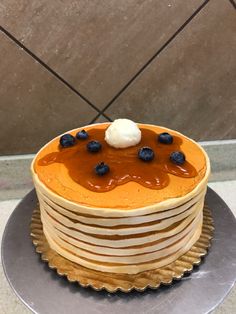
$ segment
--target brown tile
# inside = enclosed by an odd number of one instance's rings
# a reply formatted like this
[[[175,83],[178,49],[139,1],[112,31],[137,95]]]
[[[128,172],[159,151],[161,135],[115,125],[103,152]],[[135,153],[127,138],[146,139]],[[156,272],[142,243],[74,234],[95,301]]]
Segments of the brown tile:
[[[105,113],[114,119],[118,117],[127,117],[139,121],[167,126],[178,130],[198,140],[236,138],[236,65],[235,61],[236,51],[236,25],[235,20],[236,16],[235,11],[229,1],[225,0],[220,2],[216,0],[212,0],[175,39],[149,66],[111,106]]]
[[[200,0],[190,0],[186,1],[178,0],[152,0],[146,1],[142,0],[118,1],[114,0],[106,1],[90,1],[84,0],[76,1],[70,0],[66,2],[53,0],[49,1],[44,0],[40,1],[32,0],[29,5],[28,0],[1,0],[0,19],[4,27],[65,79],[96,105],[103,108],[114,96],[135,74],[147,61],[204,1]]]
[[[1,103],[0,106],[0,123],[1,127],[0,138],[0,155],[30,153],[36,152],[42,145],[55,136],[72,128],[89,123],[97,112],[59,81],[28,55],[6,36],[0,32],[0,44],[1,48],[0,53],[0,71],[1,75],[0,94]]]

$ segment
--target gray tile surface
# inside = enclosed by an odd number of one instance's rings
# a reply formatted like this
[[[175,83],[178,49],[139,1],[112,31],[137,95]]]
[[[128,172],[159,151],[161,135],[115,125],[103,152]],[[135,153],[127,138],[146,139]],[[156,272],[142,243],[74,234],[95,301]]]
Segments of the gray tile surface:
[[[236,117],[236,64],[235,60],[236,50],[236,12],[229,1],[211,0],[204,8],[149,66],[105,112],[112,118],[127,117],[136,121],[163,125],[176,129],[197,140],[203,140],[229,138],[236,138],[236,129],[235,125]]]
[[[235,140],[215,141],[204,142],[200,142],[201,146],[205,149],[210,159],[211,163],[211,172],[210,181],[215,181],[236,180],[236,157],[235,159],[236,151],[236,138]]]
[[[30,314],[31,312],[23,305],[15,295],[11,288],[10,287],[4,275],[4,274],[1,262],[1,257],[0,260],[0,313],[3,314]],[[0,246],[4,229],[8,219],[10,215],[13,211],[17,204],[18,204],[19,200],[12,200],[10,201],[0,202],[0,213],[1,217],[0,222]]]
[[[28,48],[62,76],[66,80],[76,88],[92,102],[101,108],[110,100],[143,65],[172,35],[204,1],[200,0],[171,0],[167,1],[157,0],[140,1],[130,0],[120,0],[92,1],[82,0],[78,1],[70,0],[65,2],[56,0],[48,1],[44,0],[38,1],[34,0],[29,3],[27,0],[2,0],[0,8],[0,22],[5,28]]]
[[[33,188],[33,184],[30,170],[30,166],[34,155],[21,155],[23,156],[4,157],[0,157],[0,201],[5,200],[21,198],[25,195]]]
[[[30,153],[35,152],[44,144],[52,138],[59,134],[76,127],[87,124],[96,116],[97,112],[90,106],[46,70],[28,55],[6,36],[0,32],[0,71],[1,75],[0,94],[0,123],[1,127],[0,138],[0,155],[4,155],[22,153]]]

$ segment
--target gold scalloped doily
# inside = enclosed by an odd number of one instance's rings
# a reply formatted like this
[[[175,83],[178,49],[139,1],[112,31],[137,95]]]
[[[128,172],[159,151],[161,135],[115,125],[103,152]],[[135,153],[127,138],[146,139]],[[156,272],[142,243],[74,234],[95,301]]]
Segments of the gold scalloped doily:
[[[185,272],[191,272],[194,265],[199,265],[201,262],[201,258],[206,255],[213,235],[213,221],[210,209],[205,204],[204,209],[203,224],[202,233],[199,239],[192,247],[189,251],[172,263],[168,265],[155,270],[147,271],[135,275],[106,273],[93,270],[84,267],[72,262],[61,256],[49,247],[48,243],[43,233],[39,207],[34,210],[31,222],[31,234],[37,253],[40,253],[43,261],[47,262],[51,269],[56,269],[58,274],[61,276],[66,276],[69,282],[77,282],[84,287],[89,287],[89,286],[98,291],[104,289],[111,293],[118,291],[129,292],[132,290],[143,291],[147,288],[157,289],[162,284],[168,285],[172,283],[173,279],[181,279]]]

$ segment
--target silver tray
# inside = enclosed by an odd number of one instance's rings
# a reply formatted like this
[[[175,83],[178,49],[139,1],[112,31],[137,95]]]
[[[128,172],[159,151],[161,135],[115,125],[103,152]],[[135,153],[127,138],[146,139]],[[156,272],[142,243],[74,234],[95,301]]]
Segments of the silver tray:
[[[137,314],[146,313],[150,314],[163,313],[188,313],[195,314],[208,313],[214,309],[224,298],[233,286],[236,278],[236,221],[230,210],[221,198],[209,188],[206,199],[213,215],[215,230],[211,248],[209,253],[200,266],[195,268],[191,275],[187,275],[180,281],[176,281],[170,286],[163,286],[157,290],[148,289],[144,292],[133,292],[126,294],[121,292],[113,294],[103,291],[97,292],[89,288],[82,288],[78,284],[68,282],[66,278],[58,276],[56,272],[48,268],[47,264],[42,262],[39,255],[35,252],[30,235],[30,224],[32,212],[36,205],[37,198],[34,190],[29,193],[16,208],[9,220],[5,229],[2,242],[2,263],[7,278],[14,291],[26,306],[36,313],[43,314],[60,314],[68,313],[97,314],[115,313],[129,314],[133,311]]]

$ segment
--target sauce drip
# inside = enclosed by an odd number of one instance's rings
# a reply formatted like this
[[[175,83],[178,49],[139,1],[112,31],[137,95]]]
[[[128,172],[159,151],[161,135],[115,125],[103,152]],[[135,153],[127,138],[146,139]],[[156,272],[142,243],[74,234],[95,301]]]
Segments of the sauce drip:
[[[173,135],[173,144],[162,144],[157,141],[157,134],[151,130],[141,128],[142,138],[139,144],[135,146],[122,149],[113,148],[106,143],[105,139],[105,130],[95,129],[88,130],[89,138],[85,140],[78,140],[73,147],[65,148],[58,147],[59,151],[48,154],[38,161],[38,166],[46,166],[55,163],[63,163],[68,170],[69,175],[75,182],[88,189],[97,192],[104,192],[114,189],[116,186],[124,184],[130,181],[134,181],[148,188],[155,189],[161,189],[167,186],[169,182],[169,174],[186,178],[191,178],[197,175],[196,169],[186,160],[183,165],[177,165],[168,160],[172,151],[181,151],[182,139]],[[138,158],[138,149],[147,146],[153,149],[155,156],[153,160],[149,162],[144,162]],[[99,162],[104,162],[109,165],[110,171],[103,176],[98,176],[95,172],[94,168]],[[98,140],[102,145],[101,152],[93,153],[87,151],[87,143],[92,140]]]

